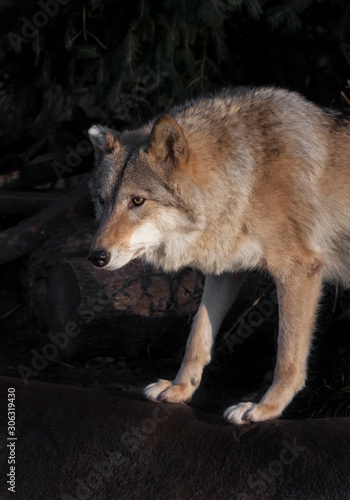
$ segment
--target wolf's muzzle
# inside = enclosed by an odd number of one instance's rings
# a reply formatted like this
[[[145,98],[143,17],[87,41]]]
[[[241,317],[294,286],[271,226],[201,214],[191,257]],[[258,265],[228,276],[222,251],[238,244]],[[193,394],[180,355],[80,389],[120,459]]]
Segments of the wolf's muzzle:
[[[99,250],[97,251],[90,251],[88,255],[88,259],[92,262],[92,264],[98,267],[102,267],[106,266],[109,262],[111,257],[110,253],[103,250]]]

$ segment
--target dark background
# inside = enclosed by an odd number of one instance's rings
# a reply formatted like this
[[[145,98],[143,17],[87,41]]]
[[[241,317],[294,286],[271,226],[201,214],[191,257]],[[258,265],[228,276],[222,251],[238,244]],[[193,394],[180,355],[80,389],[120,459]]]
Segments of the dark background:
[[[55,1],[16,1],[6,0],[2,2],[0,20],[1,43],[0,60],[1,159],[0,170],[8,169],[16,162],[20,165],[44,152],[54,153],[64,159],[64,146],[78,140],[83,129],[103,117],[109,117],[118,126],[135,126],[181,100],[228,85],[274,85],[296,90],[317,103],[330,107],[348,106],[340,91],[346,91],[350,59],[350,6],[348,0],[298,0],[282,1],[246,0],[119,1],[109,0],[81,1],[61,0],[65,5]],[[43,5],[51,15],[45,13]]]

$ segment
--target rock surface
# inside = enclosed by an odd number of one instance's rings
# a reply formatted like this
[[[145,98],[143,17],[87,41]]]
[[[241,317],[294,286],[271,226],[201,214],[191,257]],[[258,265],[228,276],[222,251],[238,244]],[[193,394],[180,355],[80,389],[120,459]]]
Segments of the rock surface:
[[[31,382],[26,387],[20,379],[0,378],[1,401],[6,402],[8,387],[14,387],[16,393],[16,494],[8,492],[4,479],[8,471],[6,441],[2,439],[0,499],[17,498],[21,500],[86,499],[98,500],[133,499],[160,499],[183,500],[191,499],[280,500],[348,500],[350,490],[350,419],[281,420],[249,425],[239,428],[227,425],[220,417],[182,405],[169,405],[146,402],[141,395],[122,393],[114,395],[101,391]],[[0,424],[2,437],[7,437],[7,423],[4,410]]]

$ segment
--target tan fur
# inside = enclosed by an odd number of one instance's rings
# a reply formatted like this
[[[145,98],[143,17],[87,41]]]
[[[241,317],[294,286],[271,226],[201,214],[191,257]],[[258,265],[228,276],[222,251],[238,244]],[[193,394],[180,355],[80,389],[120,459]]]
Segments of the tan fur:
[[[133,228],[125,214],[118,215],[114,213],[108,220],[106,225],[101,227],[98,236],[96,243],[99,246],[103,248],[112,248],[115,244],[117,241],[120,248],[128,248],[130,239],[133,232]]]
[[[111,152],[114,151],[119,150],[120,146],[120,145],[118,141],[114,136],[112,133],[107,133],[106,136],[106,149]]]
[[[107,267],[114,270],[140,254],[149,262],[166,270],[176,270],[185,266],[197,268],[207,275],[202,302],[192,327],[182,365],[174,382],[161,380],[145,388],[146,397],[155,401],[181,402],[190,399],[200,382],[203,368],[210,360],[212,347],[221,323],[239,288],[244,271],[255,268],[267,271],[276,279],[280,313],[277,362],[272,386],[259,403],[241,403],[226,409],[225,416],[230,422],[239,424],[278,417],[305,383],[310,343],[323,281],[340,281],[348,287],[350,283],[350,120],[336,113],[316,107],[297,94],[275,89],[239,89],[200,99],[172,109],[168,114],[134,132],[113,133],[93,127],[91,135],[96,151],[96,160],[103,158],[90,184],[93,192],[105,194],[105,209],[97,209],[102,216],[101,226],[92,246],[93,251],[102,249],[112,254]],[[132,205],[132,196],[141,196],[147,201],[138,209]]]

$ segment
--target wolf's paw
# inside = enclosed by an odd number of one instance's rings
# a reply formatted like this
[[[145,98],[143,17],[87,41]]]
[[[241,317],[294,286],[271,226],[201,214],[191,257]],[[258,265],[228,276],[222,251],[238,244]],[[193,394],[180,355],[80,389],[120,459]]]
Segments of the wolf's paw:
[[[178,403],[188,401],[191,397],[193,392],[193,388],[188,386],[184,384],[176,384],[176,385],[169,381],[160,379],[158,382],[148,385],[143,391],[146,398],[152,401],[162,401],[172,403]]]
[[[281,412],[277,407],[273,405],[259,404],[248,402],[243,402],[236,405],[230,407],[226,409],[224,413],[224,417],[231,423],[240,425],[255,422],[263,421],[272,419],[276,418],[280,416]]]

